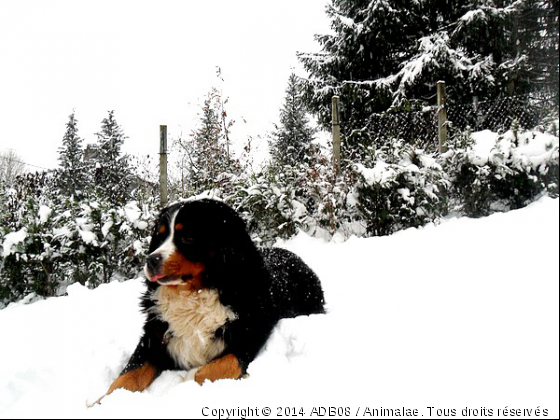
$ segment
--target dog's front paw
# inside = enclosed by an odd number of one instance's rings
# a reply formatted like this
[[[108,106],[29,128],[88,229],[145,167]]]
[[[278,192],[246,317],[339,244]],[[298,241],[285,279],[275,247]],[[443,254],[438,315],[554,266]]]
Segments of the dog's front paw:
[[[118,389],[124,389],[133,392],[140,392],[145,390],[151,385],[158,375],[158,372],[151,364],[147,363],[139,368],[123,374],[121,375],[114,381],[105,395],[101,397],[92,404],[90,403],[86,403],[87,408],[91,408],[96,405],[100,405],[103,399]]]
[[[222,379],[239,379],[243,374],[239,361],[235,355],[228,355],[218,359],[217,359],[206,365],[198,369],[194,376],[194,380],[201,386],[206,380],[213,382]]]

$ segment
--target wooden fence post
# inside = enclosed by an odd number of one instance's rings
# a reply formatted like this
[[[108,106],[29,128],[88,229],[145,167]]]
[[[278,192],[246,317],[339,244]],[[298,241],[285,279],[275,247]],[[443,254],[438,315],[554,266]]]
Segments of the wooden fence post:
[[[439,152],[444,154],[447,150],[447,119],[446,102],[445,81],[437,81],[437,94],[438,116],[438,130]]]
[[[339,103],[339,96],[332,96],[332,124],[333,146],[333,163],[336,176],[340,175],[341,161],[341,143],[340,126]]]
[[[160,187],[160,203],[162,208],[166,207],[168,203],[168,196],[167,173],[167,125],[160,125]]]

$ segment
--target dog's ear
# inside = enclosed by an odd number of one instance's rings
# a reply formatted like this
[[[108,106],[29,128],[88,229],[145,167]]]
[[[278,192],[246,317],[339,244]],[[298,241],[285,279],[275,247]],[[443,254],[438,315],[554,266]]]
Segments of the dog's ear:
[[[257,271],[262,265],[262,259],[261,254],[252,240],[245,223],[238,213],[224,203],[206,202],[208,219],[212,221],[212,237],[216,239],[216,257],[209,273],[211,286],[217,288],[227,294],[236,294],[243,293],[249,288],[253,278],[258,277]]]
[[[256,247],[247,233],[245,233],[243,238],[239,238],[239,236],[235,242],[227,242],[223,244],[220,250],[220,254],[222,255],[222,262],[226,267],[228,269],[240,268],[254,261],[254,259],[260,255]]]

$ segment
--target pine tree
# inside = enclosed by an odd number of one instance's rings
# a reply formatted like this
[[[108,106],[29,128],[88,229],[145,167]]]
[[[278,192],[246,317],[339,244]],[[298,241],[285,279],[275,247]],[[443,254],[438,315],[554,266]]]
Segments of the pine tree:
[[[332,0],[326,11],[331,20],[332,34],[316,36],[323,50],[317,54],[300,54],[300,58],[310,75],[306,85],[306,101],[311,110],[318,115],[320,123],[326,127],[331,123],[330,101],[333,95],[340,95],[343,103],[343,131],[349,136],[367,126],[370,115],[392,109],[410,109],[416,101],[433,103],[436,82],[445,79],[450,102],[470,103],[475,95],[481,100],[494,98],[500,95],[525,94],[538,77],[532,73],[531,56],[536,40],[543,36],[542,31],[527,28],[522,18],[527,9],[534,10],[539,0],[523,1],[505,0],[397,0]]]
[[[272,136],[270,143],[270,147],[273,163],[280,166],[288,165],[293,166],[304,163],[309,158],[311,143],[313,141],[314,131],[309,125],[309,119],[302,98],[301,86],[299,80],[294,73],[289,78],[284,105],[280,112],[280,125],[275,126],[276,129]]]
[[[387,109],[391,103],[390,93],[385,89],[378,89],[368,82],[393,73],[398,67],[399,62],[398,58],[411,47],[417,25],[413,24],[415,12],[414,1],[391,2],[384,0],[332,0],[326,11],[331,21],[332,34],[315,36],[323,51],[316,54],[300,54],[299,56],[310,76],[306,86],[306,100],[311,110],[318,114],[320,124],[328,127],[331,122],[330,102],[333,95],[340,95],[351,112],[344,113],[344,122],[347,129],[362,128],[370,114]]]
[[[129,190],[132,182],[132,176],[127,157],[122,155],[122,147],[126,138],[122,129],[117,122],[114,116],[114,111],[110,111],[108,117],[102,120],[102,124],[101,131],[96,134],[98,138],[97,146],[99,151],[94,158],[95,166],[95,180],[96,186],[100,194],[112,201],[116,203],[121,203],[125,201],[130,192]]]
[[[61,191],[67,196],[76,196],[77,192],[82,191],[85,186],[85,169],[83,161],[83,140],[78,136],[77,120],[74,112],[69,116],[69,120],[66,126],[66,131],[62,141],[63,145],[59,150],[59,160],[61,171],[59,179]]]
[[[559,1],[533,0],[526,0],[523,4],[516,25],[518,36],[520,41],[516,46],[519,54],[525,56],[533,90],[547,90],[552,93],[557,107],[559,103]]]

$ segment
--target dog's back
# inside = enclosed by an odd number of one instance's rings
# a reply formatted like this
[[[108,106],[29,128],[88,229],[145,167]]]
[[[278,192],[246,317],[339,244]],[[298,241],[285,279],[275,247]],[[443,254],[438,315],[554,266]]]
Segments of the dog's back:
[[[271,295],[279,318],[292,318],[303,315],[320,314],[325,313],[323,291],[319,279],[312,269],[308,266],[295,254],[284,249],[275,248],[261,250],[265,265],[271,276]]]

